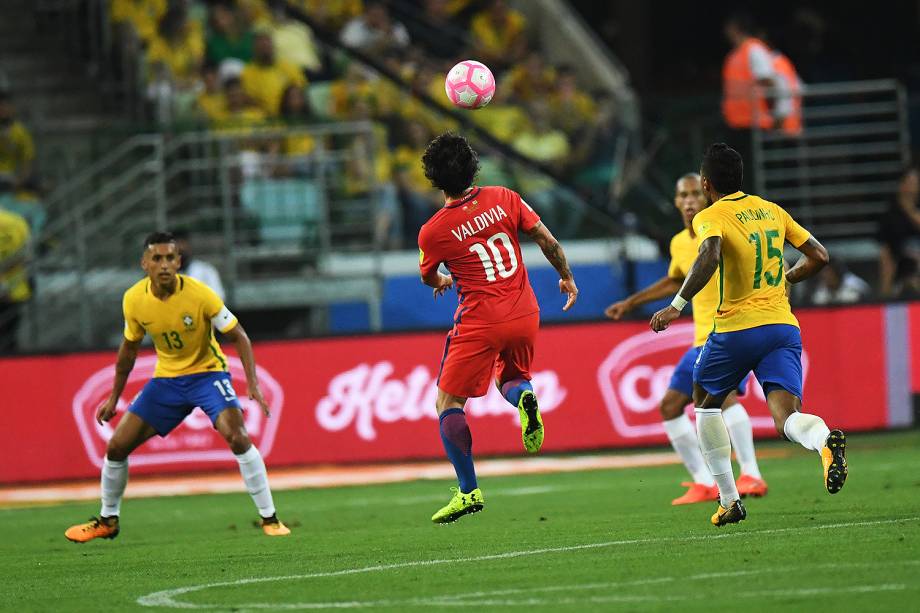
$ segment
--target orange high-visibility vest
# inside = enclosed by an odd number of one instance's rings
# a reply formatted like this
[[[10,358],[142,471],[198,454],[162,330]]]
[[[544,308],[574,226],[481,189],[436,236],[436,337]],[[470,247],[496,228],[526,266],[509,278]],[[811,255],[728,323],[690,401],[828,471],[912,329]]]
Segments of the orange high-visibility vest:
[[[723,67],[723,89],[722,112],[727,125],[737,129],[754,127],[756,110],[757,124],[761,129],[770,129],[773,123],[766,100],[751,71],[749,59],[749,53],[752,47],[759,46],[768,52],[765,43],[753,37],[749,37],[739,46],[727,55]]]
[[[785,80],[792,100],[792,112],[782,120],[781,128],[783,132],[792,136],[800,134],[802,130],[802,101],[800,84],[800,80],[794,66],[789,58],[778,51],[774,51],[773,56],[773,66],[778,75]]]

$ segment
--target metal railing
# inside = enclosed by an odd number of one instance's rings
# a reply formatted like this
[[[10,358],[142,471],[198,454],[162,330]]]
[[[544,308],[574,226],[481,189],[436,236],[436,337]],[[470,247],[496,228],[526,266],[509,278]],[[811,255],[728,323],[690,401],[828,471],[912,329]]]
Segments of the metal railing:
[[[197,257],[216,263],[225,281],[228,302],[238,308],[310,308],[342,301],[362,301],[368,303],[372,328],[381,328],[379,275],[337,275],[334,280],[323,272],[323,259],[328,253],[355,250],[373,253],[382,248],[384,217],[394,213],[382,207],[383,189],[372,172],[356,177],[354,169],[373,169],[374,129],[367,121],[287,129],[254,128],[236,132],[162,133],[132,137],[86,168],[49,196],[47,203],[50,221],[39,240],[42,252],[31,265],[37,291],[26,311],[28,349],[111,345],[118,337],[121,293],[143,274],[136,266],[143,236],[156,229],[184,229],[191,233]],[[286,155],[283,149],[293,139],[309,139],[315,146],[306,155]],[[368,147],[354,147],[356,141],[368,142]],[[313,317],[319,326],[323,317]]]
[[[755,192],[780,203],[818,235],[827,238],[873,236],[877,229],[879,216],[885,212],[897,189],[897,180],[908,158],[910,150],[905,91],[894,79],[807,85],[802,88],[802,132],[793,137],[780,131],[752,130],[752,160],[754,169]]]

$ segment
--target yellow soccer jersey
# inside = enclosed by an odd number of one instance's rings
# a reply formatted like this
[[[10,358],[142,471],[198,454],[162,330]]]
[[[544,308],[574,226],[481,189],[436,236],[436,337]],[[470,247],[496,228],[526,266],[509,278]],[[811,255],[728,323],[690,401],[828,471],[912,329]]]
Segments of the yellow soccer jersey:
[[[163,301],[152,295],[151,280],[144,278],[126,291],[123,300],[125,324],[124,337],[131,341],[139,341],[148,333],[154,342],[158,359],[154,376],[167,378],[206,372],[227,371],[227,361],[212,333],[212,322],[222,332],[227,332],[237,325],[237,320],[211,288],[197,280],[183,275],[178,275],[178,285],[175,293]]]
[[[697,293],[692,302],[695,328],[694,345],[696,347],[704,345],[708,336],[713,329],[713,322],[719,302],[718,275],[714,274],[704,288]],[[668,270],[668,277],[682,279],[687,276],[698,253],[698,240],[691,236],[689,230],[685,229],[674,236],[670,244],[670,264]]]
[[[810,238],[810,233],[801,226],[781,207],[757,196],[737,192],[723,198],[694,216],[693,227],[700,242],[714,236],[722,236],[722,251],[718,274],[719,278],[720,301],[715,319],[715,332],[735,331],[771,324],[799,325],[792,313],[785,290],[783,248],[786,241],[798,248]]]

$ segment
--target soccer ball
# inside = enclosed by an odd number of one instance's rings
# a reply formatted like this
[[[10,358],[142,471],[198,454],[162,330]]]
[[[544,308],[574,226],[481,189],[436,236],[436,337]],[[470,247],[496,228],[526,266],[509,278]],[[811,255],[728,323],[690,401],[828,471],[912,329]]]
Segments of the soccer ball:
[[[489,68],[480,62],[473,60],[466,60],[457,64],[449,71],[445,80],[445,88],[447,96],[455,106],[467,109],[476,109],[486,106],[492,98],[495,92],[495,79]]]

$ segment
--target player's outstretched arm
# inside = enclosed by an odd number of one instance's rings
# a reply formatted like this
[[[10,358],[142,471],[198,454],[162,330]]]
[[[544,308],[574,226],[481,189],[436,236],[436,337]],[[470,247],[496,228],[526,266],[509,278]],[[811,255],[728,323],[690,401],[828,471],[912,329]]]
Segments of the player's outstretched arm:
[[[794,284],[807,279],[818,273],[829,261],[829,254],[825,247],[814,237],[810,237],[807,241],[797,248],[803,255],[793,267],[786,272],[785,276],[787,282]]]
[[[223,334],[234,344],[238,355],[243,365],[247,380],[248,397],[257,402],[265,415],[270,416],[269,406],[260,389],[256,372],[254,355],[250,339],[241,324],[237,323],[235,326]]]
[[[699,252],[681,288],[670,305],[656,312],[650,320],[650,326],[655,332],[659,332],[667,328],[671,322],[678,318],[682,309],[710,280],[718,267],[721,254],[722,236],[712,236],[705,239],[700,246]]]
[[[141,340],[133,341],[123,338],[118,353],[115,369],[115,376],[112,391],[108,399],[98,407],[96,414],[96,421],[100,424],[107,422],[115,415],[118,401],[124,389],[130,374],[133,369],[140,346]]]
[[[566,312],[577,301],[578,289],[575,283],[573,274],[568,264],[562,247],[549,230],[542,222],[538,222],[527,234],[537,243],[549,263],[556,269],[560,276],[560,292],[567,295],[567,300],[563,308]]]
[[[605,316],[611,319],[618,320],[634,309],[640,306],[668,296],[672,295],[680,289],[683,279],[679,279],[665,276],[643,289],[629,296],[623,300],[612,304],[605,309]]]

